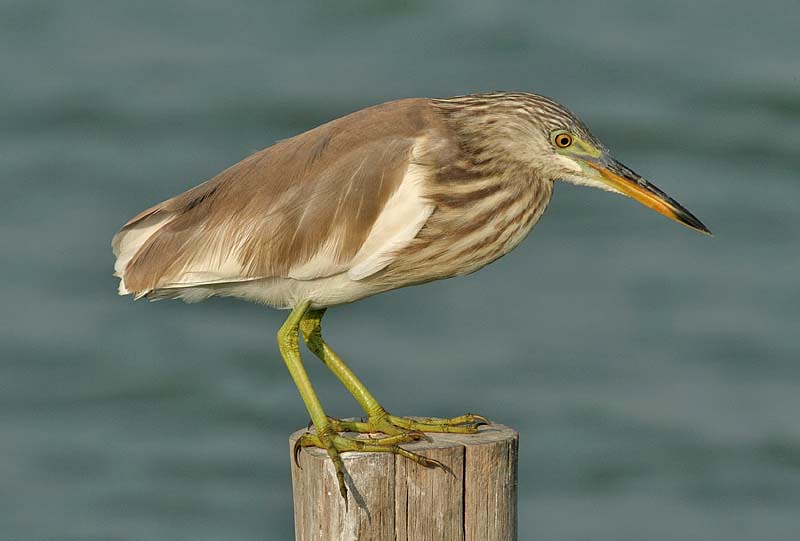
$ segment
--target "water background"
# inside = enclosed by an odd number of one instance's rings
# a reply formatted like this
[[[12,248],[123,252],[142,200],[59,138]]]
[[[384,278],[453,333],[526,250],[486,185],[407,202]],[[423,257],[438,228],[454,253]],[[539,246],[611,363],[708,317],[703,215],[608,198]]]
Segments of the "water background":
[[[534,91],[555,97],[577,112],[620,159],[685,204],[717,234],[705,238],[619,196],[558,184],[551,207],[532,235],[512,254],[472,276],[388,293],[328,312],[326,335],[381,400],[395,413],[448,416],[474,410],[520,430],[520,539],[615,541],[786,541],[800,539],[800,69],[800,7],[796,0],[695,2],[421,2],[226,2],[165,0],[129,2],[17,0],[0,4],[0,540],[280,540],[292,537],[287,435],[308,421],[273,339],[284,314],[236,301],[135,303],[116,296],[110,238],[136,212],[198,183],[257,149],[364,106],[401,97],[450,95],[499,89]],[[358,415],[357,406],[318,362],[307,366],[330,415]]]

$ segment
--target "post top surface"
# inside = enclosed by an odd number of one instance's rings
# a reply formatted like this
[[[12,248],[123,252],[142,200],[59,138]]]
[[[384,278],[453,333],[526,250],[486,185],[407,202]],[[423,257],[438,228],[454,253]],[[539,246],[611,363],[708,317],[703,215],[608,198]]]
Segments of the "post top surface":
[[[416,452],[428,449],[437,449],[451,447],[470,447],[490,444],[517,438],[519,432],[502,424],[491,423],[493,424],[480,426],[477,434],[430,433],[426,433],[430,441],[421,440],[417,442],[402,444],[403,448]],[[327,457],[326,451],[319,448],[307,447],[302,451],[316,457]],[[290,437],[290,442],[292,446],[298,438],[309,430],[304,428],[293,433]],[[352,458],[375,453],[369,453],[349,452],[342,455],[343,459]],[[344,433],[349,437],[360,437],[366,439],[371,436],[366,434]],[[379,437],[383,434],[375,434],[371,437]],[[312,426],[310,432],[315,431]]]

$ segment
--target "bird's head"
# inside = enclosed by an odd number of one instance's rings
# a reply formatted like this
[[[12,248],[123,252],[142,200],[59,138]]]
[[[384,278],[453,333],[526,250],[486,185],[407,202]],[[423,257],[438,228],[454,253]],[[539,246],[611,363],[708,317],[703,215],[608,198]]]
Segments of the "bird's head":
[[[615,159],[606,147],[595,138],[581,121],[567,109],[554,101],[537,96],[534,102],[534,113],[542,130],[541,134],[547,142],[545,146],[549,152],[549,157],[556,180],[563,180],[574,184],[594,187],[628,196],[667,217],[705,234],[710,234],[708,228],[688,210],[657,187]]]
[[[537,172],[538,176],[554,181],[559,180],[614,192],[630,197],[661,214],[698,231],[711,235],[707,227],[688,210],[657,187],[615,159],[601,142],[591,134],[585,124],[566,108],[555,101],[537,94],[497,92],[458,97],[440,101],[454,115],[462,120],[461,124],[476,143],[475,148],[478,154],[512,156]]]
[[[574,184],[589,186],[618,193],[632,198],[644,205],[669,218],[705,234],[710,234],[708,228],[688,210],[657,187],[615,159],[608,150],[591,135],[582,123],[576,120],[571,126],[552,126],[547,135],[553,160],[559,173],[557,178]]]

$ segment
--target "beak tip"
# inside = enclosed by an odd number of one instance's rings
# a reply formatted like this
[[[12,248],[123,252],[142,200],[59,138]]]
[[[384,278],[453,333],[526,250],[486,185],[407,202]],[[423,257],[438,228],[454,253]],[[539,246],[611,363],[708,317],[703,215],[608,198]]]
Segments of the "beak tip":
[[[714,237],[714,235],[706,226],[699,222],[696,224],[686,224],[691,228],[695,230],[708,237]]]
[[[679,206],[680,212],[676,213],[676,220],[709,237],[713,237],[713,233],[696,217],[685,209]]]

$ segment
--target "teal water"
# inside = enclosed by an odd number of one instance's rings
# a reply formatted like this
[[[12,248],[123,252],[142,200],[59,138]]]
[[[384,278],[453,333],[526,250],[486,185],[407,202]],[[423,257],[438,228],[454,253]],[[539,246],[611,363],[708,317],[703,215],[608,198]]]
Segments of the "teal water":
[[[520,539],[613,541],[734,540],[788,541],[800,538],[800,176],[800,8],[796,1],[543,3],[525,2],[286,3],[161,1],[111,2],[18,0],[0,2],[0,514],[1,541],[290,539],[292,529],[287,435],[308,420],[275,348],[274,335],[283,314],[236,301],[136,303],[116,296],[109,238],[132,214],[213,175],[257,149],[369,104],[406,96],[441,96],[497,89],[535,91],[555,97],[577,112],[622,161],[649,178],[696,213],[717,235],[706,239],[620,197],[559,184],[550,209],[532,234],[515,252],[472,276],[389,293],[329,311],[326,335],[381,400],[396,413],[447,416],[474,410],[520,430]],[[308,368],[330,415],[357,415],[356,405],[316,361]]]

